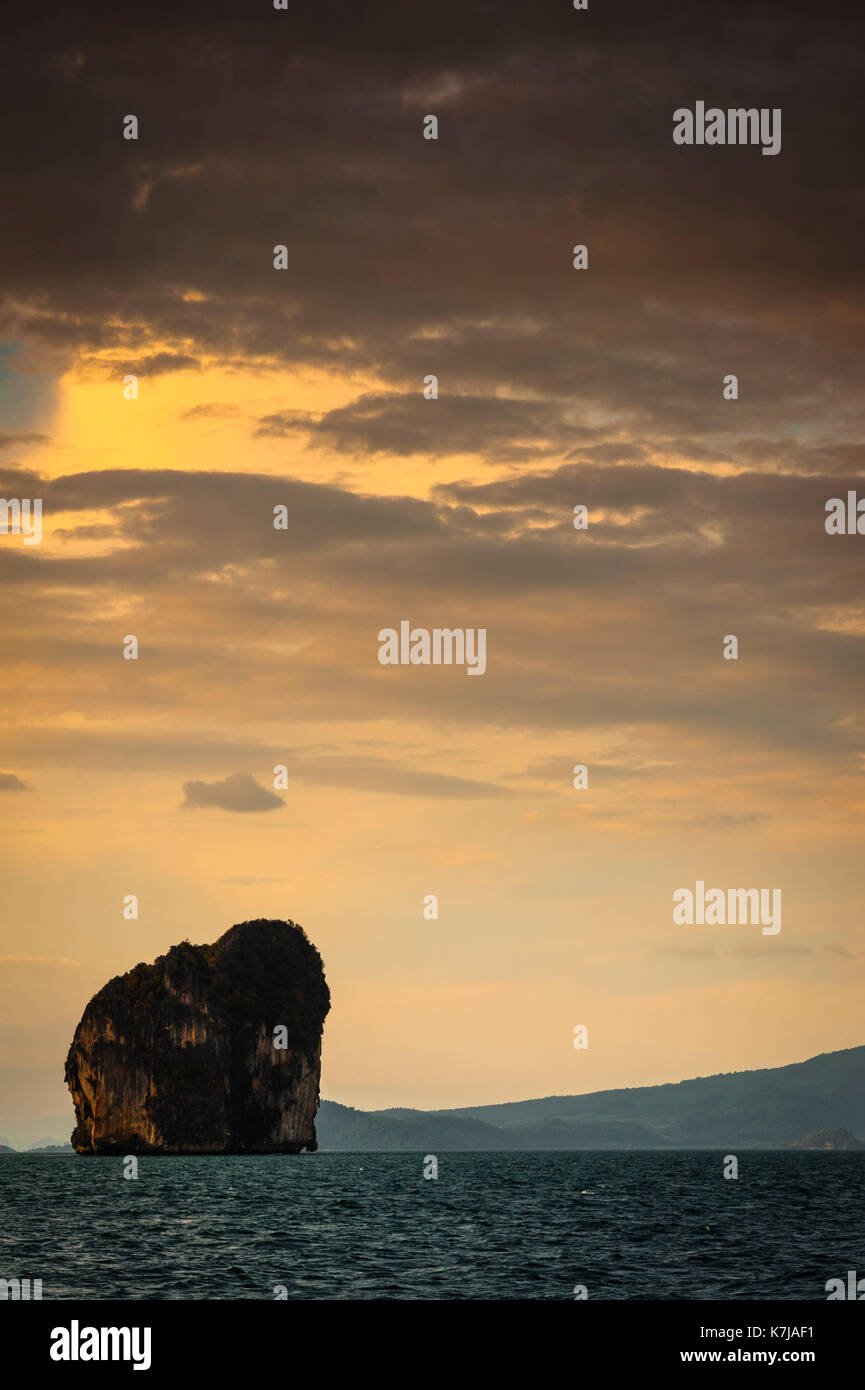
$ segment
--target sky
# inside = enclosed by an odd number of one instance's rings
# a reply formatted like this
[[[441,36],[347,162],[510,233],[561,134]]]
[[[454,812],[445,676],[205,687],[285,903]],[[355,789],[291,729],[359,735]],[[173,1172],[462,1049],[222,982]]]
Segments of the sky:
[[[805,4],[696,7],[691,4],[375,4],[263,5],[44,6],[20,19],[0,83],[16,133],[4,160],[0,245],[0,476],[4,498],[43,498],[42,542],[0,534],[0,819],[4,894],[0,951],[0,1137],[66,1138],[65,1054],[85,1004],[106,980],[186,939],[211,943],[235,922],[269,916],[300,922],[321,952],[333,1000],[324,1035],[322,1095],[360,1108],[456,1106],[647,1084],[788,1062],[863,1043],[863,536],[826,534],[826,500],[864,490],[862,435],[861,16]],[[783,930],[674,923],[673,892],[697,884],[782,890]],[[673,111],[696,104],[781,109],[782,147],[675,145]],[[412,626],[486,629],[487,669],[380,665],[378,633]]]

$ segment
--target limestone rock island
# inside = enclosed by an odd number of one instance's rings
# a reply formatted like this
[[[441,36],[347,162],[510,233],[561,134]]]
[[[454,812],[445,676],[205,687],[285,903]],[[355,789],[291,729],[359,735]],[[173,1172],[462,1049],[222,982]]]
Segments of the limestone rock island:
[[[291,922],[258,919],[233,926],[212,945],[179,944],[151,965],[142,964],[108,982],[87,1005],[67,1055],[65,1075],[75,1106],[76,1126],[70,1140],[79,1154],[297,1153],[316,1150],[315,1116],[318,1110],[322,1031],[331,1000],[320,955],[301,927]]]

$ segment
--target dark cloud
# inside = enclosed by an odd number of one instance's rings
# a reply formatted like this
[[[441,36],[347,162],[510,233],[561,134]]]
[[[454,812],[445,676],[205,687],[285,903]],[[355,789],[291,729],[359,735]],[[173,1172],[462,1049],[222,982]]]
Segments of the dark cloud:
[[[260,785],[251,773],[235,773],[215,782],[189,781],[183,785],[184,799],[183,808],[217,807],[232,812],[256,812],[269,811],[285,805],[284,799]]]
[[[48,547],[0,547],[0,613],[8,631],[7,666],[25,658],[29,673],[40,667],[36,705],[56,688],[58,663],[78,671],[94,707],[170,709],[186,689],[225,711],[244,698],[251,717],[280,718],[288,697],[298,718],[366,719],[407,717],[543,729],[616,724],[713,730],[722,737],[808,751],[828,768],[855,770],[862,745],[861,697],[863,674],[860,538],[826,536],[824,501],[856,486],[856,478],[747,473],[722,476],[643,464],[603,465],[587,462],[491,483],[445,485],[430,499],[363,496],[333,485],[265,475],[118,470],[73,474],[51,481],[8,469],[0,478],[8,494],[45,496],[45,514],[59,524],[65,539]],[[458,672],[385,670],[377,664],[377,632],[406,618],[422,626],[487,627],[487,673],[473,682]],[[115,536],[86,520],[79,537],[103,543],[102,553],[75,554],[77,512],[109,511]],[[127,631],[138,633],[144,654],[132,675],[119,660],[120,640]],[[118,601],[137,604],[140,617],[107,627],[104,614]],[[722,638],[732,631],[741,639],[738,663],[721,661]],[[589,530],[574,532],[571,507],[577,499],[589,506]],[[273,529],[275,505],[287,507],[287,530]]]
[[[503,463],[545,457],[568,438],[568,433],[557,412],[544,402],[444,395],[437,400],[425,400],[420,384],[416,394],[408,396],[364,395],[346,407],[331,410],[316,420],[300,413],[263,416],[254,431],[261,436],[290,436],[300,434],[325,441],[337,450],[368,454],[385,453],[395,455],[476,453]]]
[[[272,411],[263,431],[308,435],[339,450],[446,451],[475,447],[491,461],[522,462],[579,446],[617,447],[592,435],[605,421],[624,433],[617,459],[692,436],[730,458],[743,440],[745,462],[802,467],[862,434],[857,367],[863,313],[857,179],[862,92],[857,52],[865,17],[849,10],[757,0],[731,24],[683,0],[652,6],[625,0],[588,16],[564,4],[530,11],[514,0],[470,6],[444,0],[431,26],[424,11],[381,0],[372,23],[366,6],[323,5],[290,12],[190,3],[153,7],[135,35],[109,8],[74,18],[51,5],[19,25],[2,86],[17,121],[0,246],[0,294],[7,333],[68,356],[110,352],[109,370],[154,372],[210,360],[374,370],[388,389],[314,420]],[[782,107],[783,151],[769,160],[752,148],[680,148],[672,143],[672,111],[699,96],[721,104]],[[442,383],[439,403],[420,399],[421,378],[432,371]],[[729,371],[740,376],[740,400],[723,402],[720,380]],[[441,118],[438,142],[421,139],[422,117],[433,109]],[[122,117],[133,108],[140,121],[139,141],[122,139]],[[571,246],[589,245],[589,271],[571,269]],[[272,269],[276,244],[288,247],[288,269]]]
[[[212,402],[203,404],[182,411],[180,418],[184,420],[209,419],[220,419],[231,418],[239,414],[238,407],[226,403]]]
[[[0,793],[5,792],[14,792],[31,790],[17,775],[12,773],[0,772]]]
[[[146,376],[153,376],[190,369],[199,370],[201,365],[197,358],[181,353],[164,352],[125,361],[121,360],[114,365],[118,376],[132,374]],[[81,365],[86,369],[90,364],[86,358]]]
[[[39,444],[46,444],[50,442],[49,436],[34,432],[20,432],[16,433],[0,433],[0,451],[20,445]]]
[[[368,7],[325,4],[282,12],[229,5],[154,5],[135,33],[112,7],[78,16],[50,5],[24,17],[2,90],[16,118],[0,238],[0,323],[37,358],[120,374],[213,364],[260,373],[291,366],[367,374],[352,401],[317,413],[263,389],[246,448],[268,464],[233,474],[105,469],[42,482],[24,469],[3,474],[12,496],[44,496],[53,539],[39,548],[0,546],[0,610],[8,628],[7,662],[45,710],[69,671],[95,711],[162,712],[203,700],[217,728],[241,699],[251,718],[433,720],[456,726],[568,730],[615,726],[713,736],[809,757],[835,778],[850,775],[863,744],[860,538],[825,536],[824,501],[862,482],[864,418],[859,378],[863,301],[857,177],[862,88],[857,55],[865,14],[758,0],[730,19],[684,0],[595,7],[442,4],[435,14],[383,0],[372,25]],[[422,625],[487,626],[488,671],[479,681],[377,668],[375,633],[405,617]],[[749,148],[675,148],[671,112],[699,97],[721,104],[783,107],[783,151],[774,159]],[[484,459],[490,481],[445,482],[426,499],[361,493],[363,459],[381,454],[441,457],[465,451]],[[306,446],[359,462],[355,488],[295,478]],[[144,656],[133,673],[118,665],[119,637],[139,628]],[[357,764],[345,775],[412,788],[412,774]],[[229,419],[224,406],[205,400],[184,419]],[[721,663],[721,638],[739,634],[743,659]],[[428,110],[440,115],[439,142],[420,138]],[[122,140],[122,115],[139,115],[140,140]],[[589,271],[572,270],[571,246],[589,246]],[[723,401],[721,379],[736,372],[741,398]],[[589,507],[589,531],[571,527],[574,504]],[[423,377],[438,375],[440,400],[423,400]],[[288,270],[273,270],[274,245],[287,245]],[[273,530],[273,506],[287,506],[287,529]]]

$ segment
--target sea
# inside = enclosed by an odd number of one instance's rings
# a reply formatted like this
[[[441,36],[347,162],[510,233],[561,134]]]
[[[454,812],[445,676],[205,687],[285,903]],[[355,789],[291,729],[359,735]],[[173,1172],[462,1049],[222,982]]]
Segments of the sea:
[[[827,1300],[826,1282],[858,1269],[865,1277],[865,1152],[739,1152],[737,1177],[724,1178],[725,1154],[713,1151],[562,1152],[320,1153],[292,1156],[139,1157],[137,1178],[123,1177],[130,1163],[121,1157],[10,1155],[0,1157],[0,1278],[42,1279],[42,1299],[304,1300]]]

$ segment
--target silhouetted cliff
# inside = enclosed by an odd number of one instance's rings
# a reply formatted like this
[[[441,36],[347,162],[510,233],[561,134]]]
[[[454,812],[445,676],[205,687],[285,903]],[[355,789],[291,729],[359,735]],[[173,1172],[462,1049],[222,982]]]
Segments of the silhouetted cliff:
[[[143,964],[108,982],[88,1004],[70,1047],[65,1072],[77,1115],[71,1142],[79,1153],[295,1153],[316,1148],[315,1117],[318,1108],[322,1029],[331,1002],[320,955],[299,926],[290,922],[259,920],[233,926],[214,945],[179,944],[151,965]]]

